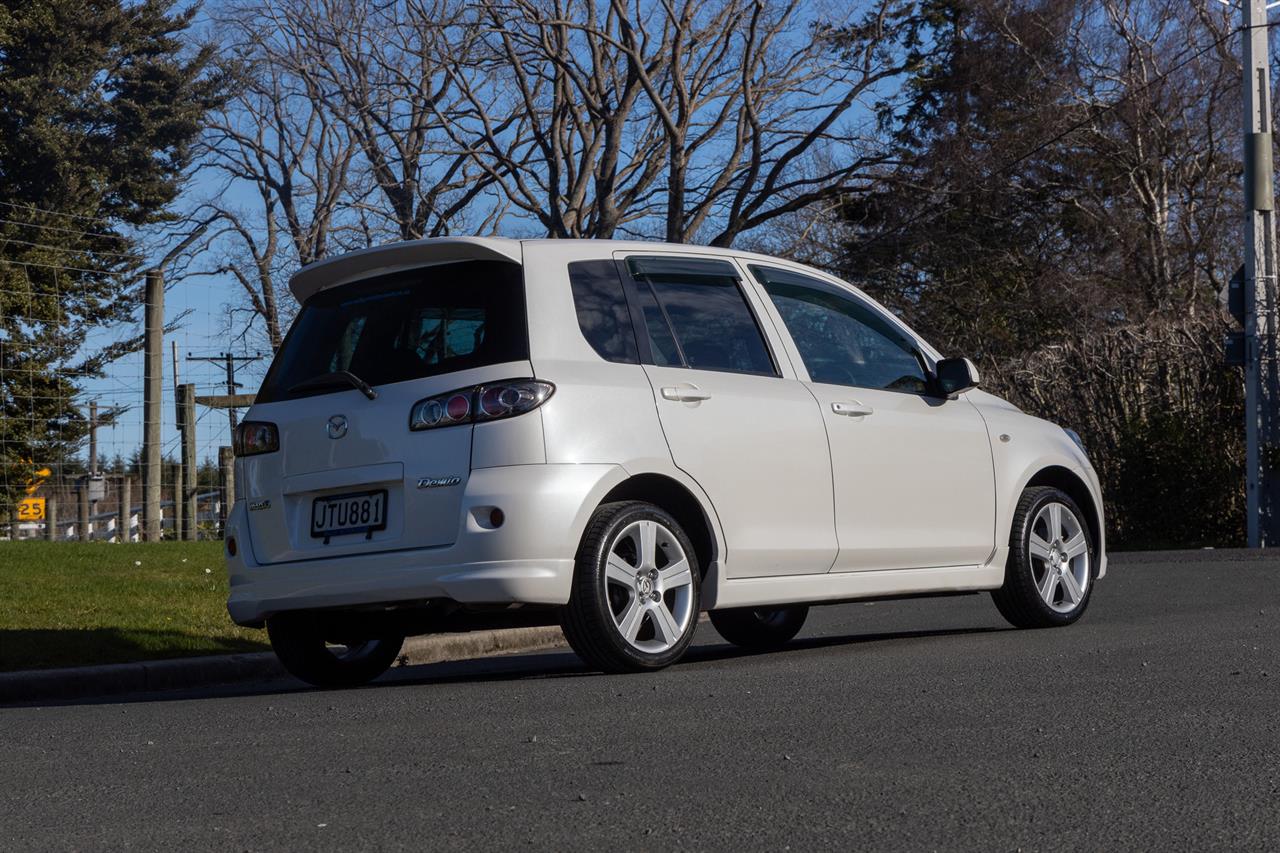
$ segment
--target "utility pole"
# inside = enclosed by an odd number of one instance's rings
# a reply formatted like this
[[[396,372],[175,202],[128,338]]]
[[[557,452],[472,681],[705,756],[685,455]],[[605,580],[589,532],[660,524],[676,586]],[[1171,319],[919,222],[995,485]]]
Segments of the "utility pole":
[[[1267,0],[1241,0],[1244,127],[1245,264],[1244,287],[1244,360],[1245,364],[1247,541],[1250,548],[1280,544],[1280,362],[1277,358],[1277,296],[1272,137],[1269,71],[1269,31],[1266,12]]]
[[[229,352],[210,357],[197,357],[188,353],[186,361],[202,361],[222,364],[225,370],[226,390],[228,397],[233,397],[240,384],[235,381],[236,366],[238,362],[249,363],[261,360],[265,356],[260,353],[250,356],[236,356]],[[237,411],[234,407],[228,406],[229,424],[232,436],[234,436],[238,421]]]
[[[89,405],[89,473],[91,477],[97,473],[98,450],[97,437],[97,431],[99,415],[98,410],[98,405],[96,401],[91,401]]]
[[[164,314],[164,283],[163,274],[159,268],[146,272],[145,302],[143,450],[142,470],[143,484],[143,540],[148,541],[159,541],[161,537],[161,520],[160,516],[162,467],[161,460],[161,410],[162,402]]]

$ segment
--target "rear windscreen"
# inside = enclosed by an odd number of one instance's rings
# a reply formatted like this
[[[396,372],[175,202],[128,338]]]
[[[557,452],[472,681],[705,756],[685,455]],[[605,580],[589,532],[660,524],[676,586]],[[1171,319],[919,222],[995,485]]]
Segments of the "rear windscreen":
[[[469,261],[434,266],[362,280],[319,292],[305,302],[273,362],[256,399],[260,403],[345,390],[341,385],[289,390],[319,375],[345,370],[372,386],[529,358],[521,268],[515,264],[498,261]]]

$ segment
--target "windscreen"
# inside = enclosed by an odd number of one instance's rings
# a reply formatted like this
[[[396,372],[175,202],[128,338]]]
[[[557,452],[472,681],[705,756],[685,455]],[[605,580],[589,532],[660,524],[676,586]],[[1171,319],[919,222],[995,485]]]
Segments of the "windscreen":
[[[296,387],[323,374],[345,371],[374,386],[528,358],[527,326],[520,266],[503,261],[470,261],[426,267],[355,282],[320,291],[305,302],[274,360],[255,400],[267,402],[346,390],[341,384],[304,388]]]

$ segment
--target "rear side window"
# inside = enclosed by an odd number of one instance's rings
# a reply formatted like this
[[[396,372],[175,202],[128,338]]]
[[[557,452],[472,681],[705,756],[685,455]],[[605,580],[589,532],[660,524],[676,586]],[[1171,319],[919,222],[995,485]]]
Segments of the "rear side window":
[[[734,267],[727,262],[699,259],[645,258],[629,258],[629,266],[641,292],[641,302],[655,364],[681,365],[696,369],[766,375],[776,375],[776,370],[757,322],[740,288]]]
[[[305,303],[268,372],[256,400],[266,402],[333,392],[332,386],[291,391],[292,387],[322,374],[345,370],[374,386],[528,358],[527,328],[521,271],[519,265],[493,261],[471,261],[433,266],[355,282],[316,293]]]
[[[591,260],[568,263],[568,270],[579,326],[585,338],[599,355],[608,361],[631,363],[638,362],[635,335],[621,279],[614,260]]]

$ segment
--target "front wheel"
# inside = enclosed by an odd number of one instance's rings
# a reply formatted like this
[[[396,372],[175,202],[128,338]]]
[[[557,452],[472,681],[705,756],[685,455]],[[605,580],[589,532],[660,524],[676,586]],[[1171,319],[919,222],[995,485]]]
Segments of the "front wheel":
[[[569,644],[589,665],[607,672],[629,672],[662,669],[678,660],[686,651],[696,630],[700,601],[699,568],[691,542],[674,518],[655,504],[631,501],[605,504],[594,512],[578,551],[570,601],[562,611],[561,624]]]
[[[312,614],[298,612],[277,614],[267,620],[267,630],[273,650],[286,670],[301,680],[320,688],[348,688],[363,685],[383,674],[395,661],[403,645],[405,636],[390,634],[373,638],[346,638],[339,642],[327,637],[319,621]]]
[[[1058,489],[1049,487],[1032,487],[1024,491],[1015,511],[1004,583],[992,596],[999,611],[1012,624],[1026,629],[1062,626],[1075,622],[1085,611],[1091,595],[1095,570],[1095,549],[1084,515],[1070,496]]]

